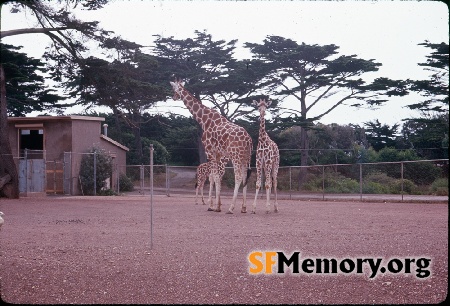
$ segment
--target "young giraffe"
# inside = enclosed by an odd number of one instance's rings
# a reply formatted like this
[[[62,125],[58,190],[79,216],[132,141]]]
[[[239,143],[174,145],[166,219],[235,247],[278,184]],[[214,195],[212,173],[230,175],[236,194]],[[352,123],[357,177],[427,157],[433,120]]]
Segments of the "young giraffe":
[[[232,202],[227,213],[233,213],[239,188],[242,182],[243,188],[243,202],[241,210],[242,214],[246,212],[246,192],[247,188],[246,184],[251,172],[250,163],[252,148],[252,139],[244,128],[230,122],[216,111],[205,106],[189,92],[184,88],[184,84],[178,80],[170,83],[174,91],[173,100],[181,99],[194,118],[202,127],[203,131],[202,140],[208,161],[211,163],[211,177],[215,183],[216,191],[216,206],[213,210],[211,198],[209,199],[210,205],[208,210],[221,211],[220,194],[221,182],[221,178],[219,174],[219,164],[222,158],[232,159],[235,177],[235,187]]]
[[[198,193],[199,189],[201,190],[201,194],[202,200],[203,205],[207,205],[206,204],[204,200],[203,191],[204,185],[207,179],[209,178],[210,186],[209,194],[209,199],[211,199],[211,195],[214,184],[214,180],[211,176],[211,164],[210,162],[206,162],[199,165],[196,173],[197,181],[195,185],[196,190],[196,194],[195,203],[197,206],[198,202]],[[225,166],[227,161],[228,160],[224,159],[219,164],[219,169],[218,169],[220,177],[222,178],[225,172]]]
[[[256,183],[256,192],[251,213],[256,213],[256,203],[259,190],[261,187],[261,179],[263,168],[265,175],[265,184],[267,201],[266,202],[266,213],[269,213],[270,209],[270,197],[272,182],[275,196],[274,212],[278,212],[277,193],[277,176],[280,158],[278,147],[274,141],[270,139],[265,129],[265,121],[264,117],[266,108],[271,105],[271,101],[265,102],[267,101],[259,99],[261,100],[258,102],[254,100],[253,103],[259,109],[260,115],[260,125],[258,143],[256,155],[257,180]]]

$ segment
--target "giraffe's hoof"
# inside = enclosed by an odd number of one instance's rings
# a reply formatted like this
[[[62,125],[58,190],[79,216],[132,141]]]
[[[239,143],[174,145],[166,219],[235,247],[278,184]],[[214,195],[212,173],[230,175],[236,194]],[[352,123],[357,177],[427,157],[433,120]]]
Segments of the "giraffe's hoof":
[[[245,208],[241,210],[241,213],[246,213],[247,212]]]
[[[252,211],[251,214],[256,214],[256,212],[254,211]]]
[[[226,214],[233,214],[233,212],[229,211],[227,211]]]
[[[217,212],[221,212],[221,209],[216,209],[213,211]]]
[[[274,212],[277,213],[279,212],[278,209],[275,209]]]
[[[209,207],[207,210],[208,211],[213,211],[215,210]]]

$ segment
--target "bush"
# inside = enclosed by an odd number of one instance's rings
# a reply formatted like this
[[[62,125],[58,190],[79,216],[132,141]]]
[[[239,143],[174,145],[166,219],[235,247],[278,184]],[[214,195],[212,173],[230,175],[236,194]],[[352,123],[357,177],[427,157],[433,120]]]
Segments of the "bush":
[[[385,194],[389,193],[389,188],[380,183],[371,181],[369,181],[364,183],[363,184],[363,193],[366,194]]]
[[[421,194],[418,189],[416,184],[410,180],[404,178],[403,183],[403,194]],[[397,179],[391,187],[390,189],[392,194],[401,194],[402,188],[402,183],[401,179]]]
[[[331,171],[326,171],[325,176],[325,192],[334,193],[359,193],[359,183],[355,180],[348,178],[337,172]],[[302,189],[312,191],[322,191],[322,176],[308,176],[306,181],[302,188]]]
[[[94,195],[94,154],[96,157],[96,181],[95,179],[96,187],[96,194],[100,194],[101,190],[105,187],[107,179],[111,177],[112,171],[112,158],[103,150],[99,148],[93,147],[89,152],[90,154],[83,155],[81,162],[80,169],[80,177],[82,190],[84,195]]]
[[[119,178],[119,191],[122,192],[133,191],[134,189],[134,185],[132,181],[128,176],[123,173],[120,173]]]
[[[382,194],[400,194],[402,190],[402,180],[388,176],[388,174],[377,171],[368,175],[364,178],[363,189],[363,193]],[[412,194],[417,193],[417,186],[411,180],[405,179],[403,181],[403,193]]]
[[[448,178],[439,178],[432,183],[431,190],[433,194],[440,196],[448,196]]]
[[[114,196],[118,195],[114,190],[110,189],[103,189],[96,195],[107,196]]]

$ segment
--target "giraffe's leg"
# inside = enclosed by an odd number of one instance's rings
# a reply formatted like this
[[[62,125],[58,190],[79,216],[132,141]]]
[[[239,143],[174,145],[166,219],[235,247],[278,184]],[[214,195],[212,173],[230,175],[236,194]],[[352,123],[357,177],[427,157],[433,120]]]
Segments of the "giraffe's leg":
[[[216,207],[214,211],[216,212],[220,212],[221,210],[220,192],[221,187],[221,183],[219,174],[216,172],[215,171],[214,177],[216,193]]]
[[[196,190],[195,201],[195,205],[199,204],[198,203],[198,193],[199,187],[197,182],[196,186]]]
[[[246,182],[247,170],[244,166],[242,170],[243,180],[243,201],[241,209],[241,213],[245,213],[247,212],[246,207],[246,200],[247,186]]]
[[[204,196],[204,181],[203,184],[201,186],[201,194],[202,204],[205,205]]]
[[[221,182],[221,178],[219,173],[218,164],[214,159],[211,162],[211,172],[210,176],[211,184],[212,186],[212,182],[214,182],[216,191],[216,196],[215,203],[216,201],[215,209],[213,209],[216,212],[220,212],[221,210],[220,194]],[[210,203],[210,208],[207,210],[212,210],[212,201]],[[211,192],[210,193],[210,198],[212,194],[212,187],[210,187]]]
[[[214,185],[214,178],[212,172],[211,172],[209,176],[209,180],[210,184],[208,201],[209,205],[208,211],[214,211],[212,196],[212,192]]]
[[[265,182],[266,194],[266,213],[269,213],[270,209],[270,196],[272,183],[271,176],[271,167],[267,167],[265,170],[266,178]]]
[[[278,212],[277,192],[277,169],[274,169],[272,177],[273,183],[273,188],[275,195],[274,212]]]
[[[256,176],[257,180],[256,181],[256,186],[254,202],[253,201],[252,209],[251,213],[254,214],[256,213],[256,204],[259,191],[261,187],[261,171],[260,167],[257,167],[257,171]]]
[[[235,206],[238,192],[240,186],[243,178],[242,177],[242,173],[241,168],[238,164],[237,166],[234,166],[235,178],[235,184],[232,202],[228,211],[227,212],[228,214],[232,214]]]

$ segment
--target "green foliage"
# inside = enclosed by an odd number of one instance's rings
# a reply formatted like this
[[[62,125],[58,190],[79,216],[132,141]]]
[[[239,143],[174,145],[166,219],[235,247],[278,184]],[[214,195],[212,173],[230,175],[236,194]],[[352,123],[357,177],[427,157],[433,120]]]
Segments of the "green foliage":
[[[132,181],[126,174],[122,173],[120,173],[119,176],[119,190],[120,192],[124,192],[133,191],[134,189],[134,185]]]
[[[359,193],[359,182],[355,180],[346,177],[339,173],[332,170],[326,170],[325,173],[324,184],[326,193]],[[302,189],[317,192],[322,190],[323,180],[322,176],[316,175],[308,175]]]
[[[103,187],[105,187],[105,181],[111,177],[112,171],[112,158],[103,150],[99,148],[93,147],[89,152],[90,154],[84,154],[81,161],[80,169],[79,173],[83,191],[84,195],[94,195],[94,157],[96,160],[95,162],[96,166],[96,181],[95,179],[96,187],[96,194],[100,194]]]
[[[431,77],[426,80],[420,80],[412,81],[412,90],[421,93],[426,99],[418,103],[412,104],[408,106],[411,109],[415,109],[424,112],[441,113],[448,114],[449,98],[449,47],[448,43],[444,42],[436,44],[427,41],[419,44],[431,49],[432,50],[431,54],[427,56],[427,61],[424,63],[420,63],[417,65],[425,67],[424,69],[432,72]]]
[[[388,176],[387,174],[380,172],[374,172],[364,177],[363,182],[363,193],[370,194],[400,194],[402,190],[402,180]],[[417,190],[417,186],[411,180],[405,179],[403,181],[403,192],[407,194],[415,194]]]
[[[97,195],[102,196],[115,196],[119,195],[113,190],[111,189],[102,189],[102,191],[101,189]]]
[[[439,178],[432,183],[431,188],[432,193],[439,196],[448,196],[448,178]]]
[[[30,58],[24,53],[16,52],[23,47],[16,47],[11,45],[0,43],[1,50],[0,63],[3,66],[6,80],[6,86],[8,110],[8,115],[17,116],[24,116],[33,111],[43,111],[49,108],[58,108],[58,101],[64,99],[53,93],[56,90],[48,89],[44,83],[44,78],[41,74],[47,71],[42,60]]]
[[[430,116],[424,116],[420,118],[414,118],[406,120],[402,129],[402,141],[408,146],[414,148],[423,159],[437,159],[448,158],[448,146],[449,124],[449,114],[447,113]]]
[[[389,147],[394,147],[396,142],[396,135],[399,125],[395,124],[391,127],[385,124],[383,126],[377,119],[372,122],[365,122],[366,130],[366,137],[369,144],[377,151],[381,150],[382,148]]]

